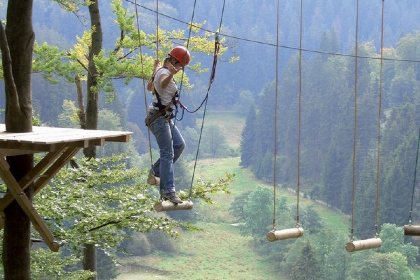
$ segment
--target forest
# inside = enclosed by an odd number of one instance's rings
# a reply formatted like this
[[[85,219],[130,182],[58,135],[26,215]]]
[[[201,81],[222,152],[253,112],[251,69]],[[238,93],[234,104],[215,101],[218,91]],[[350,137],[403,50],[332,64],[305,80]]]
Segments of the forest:
[[[98,250],[97,279],[122,279],[115,264],[127,260],[126,254],[139,257],[172,254],[177,240],[170,238],[188,231],[195,235],[216,202],[230,193],[227,220],[238,225],[239,234],[249,238],[249,249],[269,263],[279,278],[251,276],[245,279],[313,279],[419,279],[419,239],[403,235],[402,227],[411,219],[413,224],[419,224],[420,200],[417,159],[420,138],[420,17],[420,0],[352,1],[348,0],[286,1],[158,1],[159,11],[154,1],[114,0],[100,3],[104,46],[95,59],[96,67],[101,73],[98,85],[99,98],[98,129],[133,131],[132,141],[128,144],[112,144],[98,149],[96,161],[89,161],[77,155],[78,169],[65,168],[35,201],[36,207],[49,221],[55,236],[65,241],[60,254],[50,253],[42,244],[37,244],[31,257],[33,279],[96,279],[80,267],[83,257],[80,247],[85,243],[95,244]],[[35,40],[32,81],[32,103],[35,125],[80,128],[77,85],[87,85],[84,63],[91,43],[89,15],[83,1],[59,1],[35,0],[33,10]],[[182,158],[176,165],[177,183],[185,199],[192,189],[196,210],[155,215],[151,211],[158,192],[145,183],[151,157],[158,157],[157,145],[150,141],[144,121],[152,96],[143,85],[151,75],[154,58],[163,59],[172,46],[190,44],[192,63],[176,81],[180,84],[182,101],[190,110],[199,109],[194,115],[180,109],[176,119],[187,145]],[[293,227],[296,220],[296,196],[304,199],[299,222],[305,230],[305,238],[267,243],[266,234],[272,227],[272,212],[277,213],[278,227]],[[366,239],[378,236],[384,241],[380,249],[350,254],[343,249],[350,233],[350,220],[355,239]],[[233,166],[211,178],[194,178],[195,164],[212,174],[213,164],[228,161]],[[321,206],[345,218],[348,226],[327,226]],[[221,47],[213,84],[208,85],[214,60],[213,51],[215,39],[220,39]],[[243,178],[238,173],[250,175],[253,187],[238,188],[234,181]],[[6,18],[7,4],[0,7],[2,18]],[[272,185],[283,195],[273,198]],[[0,108],[6,108],[6,98],[0,98]],[[157,19],[161,41],[156,43]],[[2,109],[0,118],[3,123],[6,115]],[[220,279],[238,279],[227,275]]]

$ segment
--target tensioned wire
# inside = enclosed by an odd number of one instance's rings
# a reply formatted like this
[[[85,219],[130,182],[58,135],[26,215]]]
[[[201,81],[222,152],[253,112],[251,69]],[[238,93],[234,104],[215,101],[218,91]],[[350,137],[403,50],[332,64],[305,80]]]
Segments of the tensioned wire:
[[[205,118],[210,89],[215,77],[215,74],[220,44],[218,35],[216,33],[215,43],[215,47],[213,55],[213,64],[208,86],[205,99],[204,100],[196,111],[204,104],[204,108],[203,113],[201,125],[199,137],[198,144],[196,152],[192,176],[190,187],[189,198],[191,198],[192,191],[192,187],[194,182],[195,172],[198,158],[203,131]],[[221,30],[222,26],[223,19],[225,6],[225,0],[224,0],[221,15],[219,26],[219,31]]]
[[[138,33],[140,59],[141,69],[141,74],[144,75],[144,62],[142,48],[141,39],[140,26],[137,6],[137,0],[135,0],[135,11],[137,27],[137,35]],[[148,130],[148,146],[149,150],[150,164],[153,169],[153,159],[151,141],[151,135],[149,127],[148,126],[147,132]],[[144,100],[146,115],[147,113],[147,100],[146,91],[147,93],[145,78],[142,79],[142,80],[144,96]]]
[[[358,71],[358,32],[359,10],[359,1],[357,0],[356,3],[356,27],[355,34],[355,58],[354,81],[354,126],[353,130],[354,134],[353,141],[353,149],[352,172],[352,190],[351,213],[351,224],[350,241],[353,241],[354,235],[354,214],[355,192],[355,176],[356,152],[357,130],[357,93]]]
[[[414,203],[415,187],[416,183],[417,171],[418,162],[420,145],[420,128],[418,134],[417,146],[416,159],[415,164],[414,175],[413,184],[411,201],[411,205],[409,215],[409,225],[413,224],[412,223],[412,215]]]
[[[276,201],[277,169],[277,125],[278,127],[277,121],[278,109],[277,111],[278,105],[278,92],[279,60],[279,49],[280,48],[276,47],[276,62],[275,93],[275,98],[274,121],[274,147],[273,170],[273,215],[272,230],[275,231],[276,229],[275,225],[276,223]],[[277,19],[276,24],[277,22],[276,29],[276,45],[278,45],[279,39],[279,9],[280,1],[278,0],[277,3]]]
[[[156,56],[158,60],[159,58],[159,0],[156,0],[156,32]]]
[[[383,68],[383,62],[384,34],[383,29],[384,31],[384,0],[382,0],[382,4],[381,25],[381,49],[380,64],[379,87],[379,95],[378,116],[378,120],[377,125],[378,129],[377,144],[377,175],[376,182],[377,180],[376,196],[375,219],[375,236],[378,236],[378,223],[379,201],[380,176],[380,160],[381,138],[381,119],[382,99],[382,95],[383,89],[382,91]]]
[[[298,144],[297,167],[297,205],[296,222],[296,226],[299,227],[299,211],[300,189],[300,165],[301,143],[301,117],[302,83],[302,51],[303,17],[303,0],[301,0],[300,15],[300,34],[299,61],[299,104],[298,115],[299,113],[298,120]]]
[[[298,97],[299,101],[298,114],[298,126],[297,169],[297,195],[296,218],[296,227],[299,227],[300,219],[299,211],[300,189],[300,161],[301,139],[301,117],[302,83],[302,49],[300,46],[299,51],[299,84]],[[277,125],[278,97],[278,61],[279,56],[278,52],[279,48],[277,46],[276,51],[276,81],[275,85],[276,87],[275,92],[276,92],[275,96],[274,123],[274,151],[273,166],[274,164],[273,173],[273,232],[275,229],[276,210],[276,206],[277,164]],[[302,47],[303,33],[303,0],[300,0],[300,26],[299,43]],[[279,21],[280,15],[279,10],[279,0],[277,2],[277,20],[276,35],[276,39],[277,45],[279,40]]]
[[[354,59],[355,55],[342,53],[332,52],[317,50],[310,49],[285,45],[278,45],[274,43],[265,42],[263,41],[250,39],[242,37],[232,35],[232,34],[219,33],[219,35],[228,38],[234,39],[239,41],[243,41],[253,43],[281,48],[295,50],[302,50],[302,52],[307,52],[312,53],[329,55],[334,56],[349,57]],[[217,31],[207,29],[184,21],[157,11],[142,5],[137,4],[129,0],[125,0],[125,1],[136,5],[145,10],[155,13],[159,13],[159,15],[184,24],[189,25],[200,30],[205,31],[211,33],[217,34]],[[407,62],[420,63],[420,60],[412,59],[407,59],[385,58],[385,57],[381,60],[386,61]],[[380,60],[380,57],[370,56],[360,56],[357,58],[363,59],[367,59]]]

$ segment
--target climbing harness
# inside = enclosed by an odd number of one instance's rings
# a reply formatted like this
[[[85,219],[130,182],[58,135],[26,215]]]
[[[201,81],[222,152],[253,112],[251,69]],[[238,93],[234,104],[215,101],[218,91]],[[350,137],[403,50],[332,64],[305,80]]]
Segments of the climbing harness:
[[[167,105],[163,105],[160,96],[155,87],[153,87],[153,93],[156,97],[157,101],[152,104],[154,109],[156,112],[153,116],[149,117],[150,116],[146,116],[145,123],[148,128],[150,124],[159,117],[164,115],[167,120],[174,118],[172,106],[174,106],[178,103],[179,99],[179,96],[177,91],[173,96],[172,101]],[[155,71],[157,72],[152,76],[151,80],[153,83],[154,77],[156,74],[160,69],[159,70]],[[166,67],[164,67],[160,68],[164,68]]]

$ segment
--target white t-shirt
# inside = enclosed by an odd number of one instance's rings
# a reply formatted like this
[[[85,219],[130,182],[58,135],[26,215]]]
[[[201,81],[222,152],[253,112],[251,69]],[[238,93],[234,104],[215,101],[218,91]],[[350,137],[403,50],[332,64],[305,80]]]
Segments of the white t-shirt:
[[[166,68],[160,68],[156,73],[154,79],[154,87],[158,94],[161,101],[162,105],[166,106],[171,103],[175,94],[177,93],[178,89],[176,84],[174,80],[172,79],[166,88],[163,89],[160,85],[159,81],[162,74],[167,76],[170,75],[170,71]],[[158,103],[158,101],[156,95],[154,95],[153,102],[154,103]],[[172,105],[171,108],[175,108],[175,105]],[[150,106],[153,107],[153,104]]]

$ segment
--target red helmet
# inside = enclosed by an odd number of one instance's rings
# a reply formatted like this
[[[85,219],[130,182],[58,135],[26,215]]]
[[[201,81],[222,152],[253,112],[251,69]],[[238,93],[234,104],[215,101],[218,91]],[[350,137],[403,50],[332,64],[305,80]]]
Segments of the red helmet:
[[[190,60],[190,54],[188,50],[185,47],[181,46],[177,46],[170,51],[168,55],[169,55],[174,58],[180,62],[182,66],[185,66],[189,64]]]

